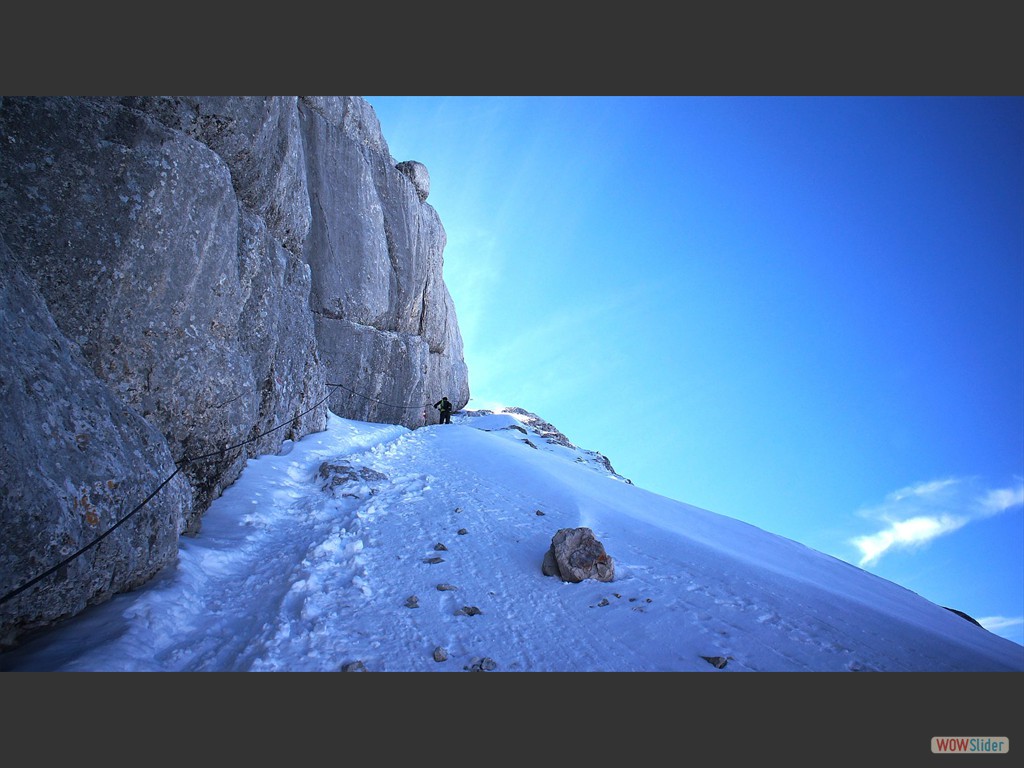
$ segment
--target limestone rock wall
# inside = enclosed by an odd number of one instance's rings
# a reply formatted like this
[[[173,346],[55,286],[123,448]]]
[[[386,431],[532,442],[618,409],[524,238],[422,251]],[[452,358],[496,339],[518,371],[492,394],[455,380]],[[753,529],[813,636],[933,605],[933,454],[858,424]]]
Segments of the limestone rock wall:
[[[0,97],[0,228],[5,329],[2,405],[19,439],[6,439],[1,513],[6,533],[0,551],[0,643],[142,582],[176,557],[178,534],[197,534],[208,505],[240,474],[248,458],[277,450],[283,440],[323,429],[327,407],[347,418],[420,426],[424,405],[446,394],[460,408],[470,399],[461,336],[442,272],[445,235],[436,211],[426,202],[430,179],[421,163],[393,161],[371,106],[359,97]],[[180,472],[141,513],[67,568],[10,600],[4,597],[89,536],[102,531],[180,466]],[[81,488],[88,488],[91,513],[84,518]]]
[[[313,286],[310,302],[329,381],[343,386],[333,392],[331,410],[362,420],[398,423],[414,428],[423,424],[424,406],[446,395],[459,409],[469,401],[468,374],[453,303],[441,276],[446,235],[436,210],[425,202],[430,183],[424,165],[412,162],[395,163],[382,139],[373,111],[362,99],[329,100],[308,98],[299,105],[304,116],[307,168],[312,223],[303,254],[313,270]]]
[[[0,648],[12,643],[21,632],[79,612],[88,605],[145,582],[177,555],[179,523],[193,501],[189,484],[178,471],[163,436],[93,373],[76,345],[60,332],[35,285],[14,262],[0,237],[0,313],[5,331],[0,335],[0,399],[5,417],[0,422],[0,525],[4,531],[0,548],[0,590],[6,596],[54,567],[61,568],[36,586],[24,589],[0,605]],[[159,493],[133,516],[130,511],[164,483]],[[112,534],[89,546],[123,517],[128,517]]]

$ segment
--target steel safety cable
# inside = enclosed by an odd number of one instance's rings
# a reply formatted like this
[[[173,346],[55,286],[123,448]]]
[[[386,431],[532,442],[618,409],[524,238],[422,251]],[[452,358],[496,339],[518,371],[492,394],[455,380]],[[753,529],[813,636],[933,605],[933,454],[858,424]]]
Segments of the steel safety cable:
[[[340,384],[333,384],[329,383],[328,386],[337,387],[345,390],[357,396],[385,406],[402,409],[414,409],[430,407],[432,404],[428,403],[423,405],[401,405],[389,403],[373,398],[344,386]]]
[[[248,444],[290,424],[317,408],[329,399],[330,393],[314,405],[302,413],[256,436],[232,446],[194,458],[185,457],[177,462],[175,471],[169,476],[137,506],[92,541],[52,567],[0,598],[0,605],[21,593],[69,563],[97,544],[137,513],[150,501],[187,465],[196,463],[225,453]],[[326,384],[331,387],[337,385]]]

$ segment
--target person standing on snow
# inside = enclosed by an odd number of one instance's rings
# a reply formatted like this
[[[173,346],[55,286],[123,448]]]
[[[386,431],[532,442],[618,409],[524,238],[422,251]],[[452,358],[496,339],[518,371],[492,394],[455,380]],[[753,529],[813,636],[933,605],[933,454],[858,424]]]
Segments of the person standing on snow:
[[[432,406],[440,411],[440,424],[451,424],[451,419],[452,405],[446,396],[444,396]]]

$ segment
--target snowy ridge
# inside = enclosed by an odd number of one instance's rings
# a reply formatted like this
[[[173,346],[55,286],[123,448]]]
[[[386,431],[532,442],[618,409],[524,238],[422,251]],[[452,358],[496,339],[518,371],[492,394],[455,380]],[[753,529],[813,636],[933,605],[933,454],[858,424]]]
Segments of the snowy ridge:
[[[330,417],[325,431],[282,446],[281,453],[250,460],[240,479],[215,501],[197,538],[183,538],[178,562],[145,587],[117,597],[0,656],[0,670],[281,671],[584,671],[1023,671],[1024,649],[891,582],[754,526],[645,491],[616,474],[602,454],[579,448],[532,413],[510,411],[456,413],[451,424],[410,429]],[[616,562],[615,582],[564,583],[540,573],[543,557],[557,529],[590,526]]]
[[[526,437],[512,436],[535,448],[541,448],[626,482],[632,482],[616,472],[609,459],[599,452],[578,447],[556,428],[535,414],[518,407],[509,407],[500,411],[484,410],[472,410],[460,412],[457,417],[458,421],[485,431],[512,430],[518,431]]]

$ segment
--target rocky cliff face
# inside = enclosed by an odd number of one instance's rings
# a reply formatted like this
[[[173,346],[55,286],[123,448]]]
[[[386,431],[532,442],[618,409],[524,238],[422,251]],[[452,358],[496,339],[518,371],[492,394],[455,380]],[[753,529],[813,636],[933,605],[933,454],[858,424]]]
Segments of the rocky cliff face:
[[[176,557],[178,535],[198,533],[204,511],[254,456],[277,450],[282,441],[323,429],[327,407],[345,418],[421,426],[425,405],[446,393],[459,409],[469,400],[468,377],[454,307],[442,277],[445,230],[430,204],[428,170],[417,161],[394,162],[370,105],[358,97],[7,97],[0,99],[0,254],[4,329],[0,367],[0,401],[4,405],[0,570],[0,647],[30,628],[46,625],[143,582]],[[54,572],[25,590],[27,581],[70,558]]]

